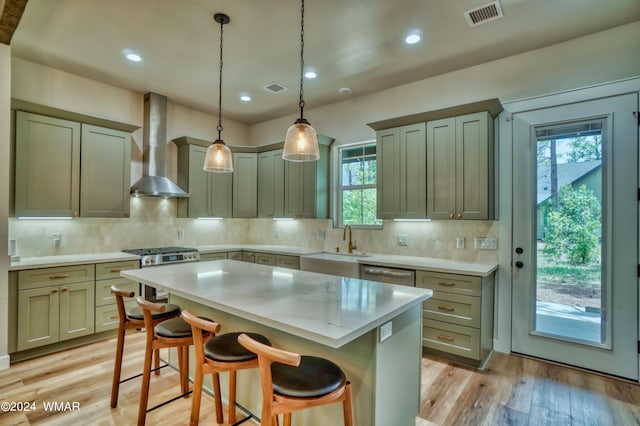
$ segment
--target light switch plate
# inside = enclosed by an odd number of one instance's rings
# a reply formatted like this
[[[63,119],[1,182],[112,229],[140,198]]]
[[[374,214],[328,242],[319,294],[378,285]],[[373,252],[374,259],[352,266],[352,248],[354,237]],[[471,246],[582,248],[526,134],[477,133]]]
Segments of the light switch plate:
[[[392,334],[392,321],[390,321],[380,326],[379,331],[379,341],[382,342],[388,339]]]
[[[408,244],[408,235],[406,234],[398,234],[397,237],[397,242],[399,246],[407,246]]]
[[[497,249],[497,238],[488,237],[484,238],[481,238],[477,237],[475,238],[474,239],[474,248],[477,249],[489,250],[493,250]]]

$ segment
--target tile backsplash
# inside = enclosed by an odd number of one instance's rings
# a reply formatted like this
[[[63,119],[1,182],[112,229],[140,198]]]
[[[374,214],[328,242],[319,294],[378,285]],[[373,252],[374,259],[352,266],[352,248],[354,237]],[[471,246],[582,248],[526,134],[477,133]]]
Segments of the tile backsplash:
[[[133,248],[167,246],[198,246],[218,244],[261,244],[295,246],[334,251],[337,246],[342,251],[347,251],[347,242],[343,240],[343,229],[334,228],[331,220],[309,219],[289,221],[274,221],[270,219],[245,219],[199,220],[177,218],[177,201],[158,198],[131,198],[131,218],[118,219],[79,218],[70,220],[9,220],[9,238],[18,241],[18,253],[22,258],[69,254],[109,252]],[[496,262],[498,258],[497,250],[482,250],[474,248],[474,237],[498,238],[498,221],[457,221],[403,222],[385,221],[382,230],[354,229],[351,233],[359,251],[403,255],[432,257],[485,262]],[[407,246],[398,246],[398,235],[406,235]],[[464,248],[457,248],[462,244],[455,244],[460,238],[464,238]]]

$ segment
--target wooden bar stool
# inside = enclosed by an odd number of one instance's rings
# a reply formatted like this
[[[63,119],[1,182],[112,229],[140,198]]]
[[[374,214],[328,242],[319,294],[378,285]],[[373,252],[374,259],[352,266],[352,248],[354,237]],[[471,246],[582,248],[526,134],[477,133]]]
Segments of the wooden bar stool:
[[[153,313],[163,312],[166,308],[165,304],[151,302],[137,296],[136,300],[143,313],[145,327],[147,330],[143,376],[139,402],[138,425],[143,426],[146,420],[146,413],[189,394],[188,386],[189,360],[188,348],[193,342],[191,326],[179,317],[168,319],[154,324]],[[178,365],[180,378],[181,394],[147,410],[149,392],[152,358],[155,351],[163,348],[176,348],[178,356]]]
[[[284,414],[284,426],[291,426],[291,412],[342,401],[345,426],[353,426],[354,422],[351,386],[343,372],[336,364],[326,359],[310,356],[302,356],[298,354],[278,349],[263,344],[242,333],[238,338],[239,343],[249,350],[257,354],[259,365],[263,398],[262,407],[261,426],[267,426],[278,425],[278,414]]]
[[[136,292],[125,290],[121,290],[115,286],[111,286],[111,293],[114,294],[119,316],[119,321],[117,337],[116,356],[114,366],[110,405],[113,409],[117,406],[120,384],[135,378],[142,376],[142,373],[121,380],[121,373],[125,334],[127,329],[141,329],[145,328],[144,319],[142,311],[138,306],[128,309],[125,308],[124,298],[132,298]],[[163,312],[153,312],[152,317],[154,324],[179,315],[181,310],[179,306],[172,304],[166,304]],[[158,350],[154,350],[154,370],[155,374],[159,374],[160,367]]]
[[[258,367],[258,359],[256,354],[246,349],[238,343],[238,336],[242,333],[228,333],[215,336],[221,328],[220,324],[199,318],[187,311],[183,311],[181,316],[187,323],[191,324],[196,357],[196,363],[193,390],[190,425],[198,425],[204,374],[212,374],[216,417],[217,424],[224,423],[220,390],[219,373],[224,372],[229,372],[229,424],[236,424],[236,371]],[[252,333],[246,333],[254,339],[269,347],[270,341],[260,334]],[[211,338],[204,342],[205,332],[211,333]]]

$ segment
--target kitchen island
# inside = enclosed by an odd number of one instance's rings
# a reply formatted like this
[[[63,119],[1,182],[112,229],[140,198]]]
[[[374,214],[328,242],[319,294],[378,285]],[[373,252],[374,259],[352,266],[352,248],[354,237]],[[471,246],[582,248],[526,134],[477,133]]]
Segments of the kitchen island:
[[[340,365],[352,384],[356,425],[414,425],[420,402],[422,302],[431,296],[431,291],[415,288],[227,260],[218,260],[122,271],[123,277],[167,291],[172,302],[198,315],[206,316],[220,323],[223,333],[240,330],[262,333],[277,347],[296,352],[328,358]],[[243,371],[238,374],[238,403],[255,413],[260,413],[261,399],[258,371]],[[342,424],[342,409],[340,403],[294,413],[294,423],[310,425]],[[228,397],[223,389],[223,398]]]

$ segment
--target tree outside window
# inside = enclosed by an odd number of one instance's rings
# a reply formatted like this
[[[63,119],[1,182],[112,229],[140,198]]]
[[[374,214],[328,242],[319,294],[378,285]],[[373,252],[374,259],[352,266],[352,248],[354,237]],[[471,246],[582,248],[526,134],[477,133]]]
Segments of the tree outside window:
[[[370,144],[351,146],[340,149],[340,155],[339,210],[339,226],[349,225],[354,226],[381,226],[383,221],[376,217],[376,144]]]

